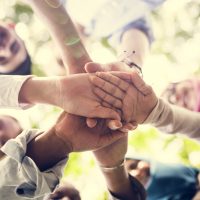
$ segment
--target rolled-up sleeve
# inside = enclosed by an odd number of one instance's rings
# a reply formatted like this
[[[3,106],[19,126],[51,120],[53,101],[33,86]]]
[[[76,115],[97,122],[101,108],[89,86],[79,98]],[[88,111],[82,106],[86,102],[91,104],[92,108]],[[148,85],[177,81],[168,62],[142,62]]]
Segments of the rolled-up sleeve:
[[[20,134],[16,139],[12,139],[7,142],[0,150],[6,155],[0,160],[0,199],[9,200],[14,199],[16,200],[25,198],[26,199],[43,199],[43,197],[51,192],[59,182],[62,175],[62,170],[67,160],[63,160],[56,165],[54,167],[43,172],[40,171],[37,166],[31,158],[26,156],[26,151],[28,142],[42,132],[35,130],[28,130],[30,131],[25,131]]]
[[[31,74],[30,76],[26,76],[8,75],[1,75],[0,78],[0,108],[7,108],[24,109],[31,106],[30,104],[20,104],[19,101],[19,93],[22,86],[31,76],[32,78]]]

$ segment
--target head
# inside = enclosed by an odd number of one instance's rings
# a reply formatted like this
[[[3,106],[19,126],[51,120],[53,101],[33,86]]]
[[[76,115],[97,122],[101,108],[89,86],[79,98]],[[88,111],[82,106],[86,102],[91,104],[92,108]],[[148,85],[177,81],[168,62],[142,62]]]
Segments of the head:
[[[141,160],[130,158],[126,158],[125,162],[125,166],[128,172],[139,181],[145,186],[147,183],[150,177],[150,165],[147,161]]]
[[[16,137],[22,132],[22,128],[20,124],[17,119],[11,116],[7,115],[0,115],[0,146],[4,145],[8,140]]]
[[[196,78],[192,78],[180,82],[174,83],[170,83],[166,89],[164,91],[162,95],[162,97],[166,99],[171,103],[176,105],[181,106],[187,109],[194,111],[200,112],[200,79]]]
[[[0,74],[7,74],[22,75],[26,75],[31,73],[31,62],[30,57],[27,52],[26,48],[23,41],[19,37],[16,33],[14,29],[10,24],[0,21]]]

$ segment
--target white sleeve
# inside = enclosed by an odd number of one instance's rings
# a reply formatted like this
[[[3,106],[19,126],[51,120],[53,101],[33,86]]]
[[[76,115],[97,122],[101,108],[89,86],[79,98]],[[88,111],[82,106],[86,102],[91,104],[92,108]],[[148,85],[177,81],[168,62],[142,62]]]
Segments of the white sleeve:
[[[27,131],[23,131],[16,139],[12,139],[7,142],[0,150],[6,155],[0,159],[0,199],[9,200],[13,199],[18,200],[27,199],[31,198],[32,199],[42,199],[47,195],[54,190],[60,179],[62,175],[62,170],[66,163],[67,159],[65,159],[58,163],[53,167],[43,172],[40,171],[37,166],[31,158],[26,156],[26,149],[28,142],[36,136],[42,132],[35,130],[31,130]]]
[[[157,104],[156,106],[145,121],[144,123],[150,123],[154,126],[160,129],[169,133],[175,133],[179,132],[185,134],[190,137],[195,139],[200,140],[200,113],[191,111],[181,107],[174,105],[170,104],[167,102],[161,99],[159,99]]]
[[[25,109],[26,108],[32,106],[28,104],[20,104],[18,100],[20,90],[25,81],[32,77],[31,75],[29,76],[8,75],[7,75],[0,75],[0,108],[21,108]]]

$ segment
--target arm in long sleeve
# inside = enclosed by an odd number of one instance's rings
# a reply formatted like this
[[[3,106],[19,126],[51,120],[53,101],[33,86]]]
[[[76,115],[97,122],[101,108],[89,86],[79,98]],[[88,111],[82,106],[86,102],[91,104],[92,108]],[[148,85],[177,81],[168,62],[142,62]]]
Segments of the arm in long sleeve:
[[[185,134],[190,137],[197,139],[200,139],[200,114],[196,112],[193,112],[178,106],[172,105],[168,103],[161,99],[160,98],[156,106],[145,121],[144,123],[150,123],[155,126],[170,133],[174,133],[179,132]]]

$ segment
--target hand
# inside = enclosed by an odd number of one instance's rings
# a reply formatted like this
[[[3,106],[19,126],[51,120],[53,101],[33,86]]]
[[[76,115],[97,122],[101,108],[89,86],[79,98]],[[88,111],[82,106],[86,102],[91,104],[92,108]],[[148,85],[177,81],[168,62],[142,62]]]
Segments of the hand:
[[[115,62],[107,64],[102,64],[91,62],[90,62],[85,65],[85,71],[88,73],[102,72],[115,71],[131,72],[132,70],[129,66],[122,62]],[[120,124],[121,124],[119,120],[108,120],[108,127],[113,130],[119,129],[119,125]],[[134,123],[132,124],[130,123],[125,123],[127,124],[123,124],[123,126],[120,130],[124,132],[127,132],[128,128],[129,130],[133,130],[138,126]],[[96,125],[96,121],[97,120],[88,118],[86,121],[86,122],[89,127],[93,127]]]
[[[87,74],[76,74],[78,75],[73,75],[69,76],[66,78],[61,79],[60,84],[60,90],[61,94],[59,105],[63,108],[69,113],[82,116],[88,117],[109,118],[116,119],[120,119],[120,118],[116,111],[113,110],[109,108],[103,107],[99,98],[98,98],[93,94],[92,89],[92,85],[89,80],[89,75]]]
[[[56,187],[56,189],[49,195],[48,196],[48,197],[44,199],[46,200],[51,200],[55,199],[66,200],[81,200],[81,198],[78,190],[71,184],[67,182],[63,182],[65,183],[60,183],[62,184],[58,187]]]
[[[151,87],[146,84],[138,74],[137,72],[127,73],[120,72],[116,72],[108,73],[98,72],[96,76],[91,79],[92,83],[97,87],[94,91],[103,101],[117,108],[122,110],[123,115],[123,119],[127,122],[134,122],[137,124],[143,123],[155,106],[158,100],[154,92]],[[116,99],[121,100],[122,104],[117,103]],[[132,84],[129,83],[132,82]]]
[[[90,128],[86,125],[84,117],[81,117],[73,115],[63,112],[59,118],[54,128],[55,130],[55,134],[64,141],[69,150],[67,151],[72,152],[77,152],[91,150],[96,150],[112,143],[125,136],[125,135],[127,135],[122,132],[118,131],[111,131],[105,124],[105,120],[99,120],[99,122],[95,128]]]

